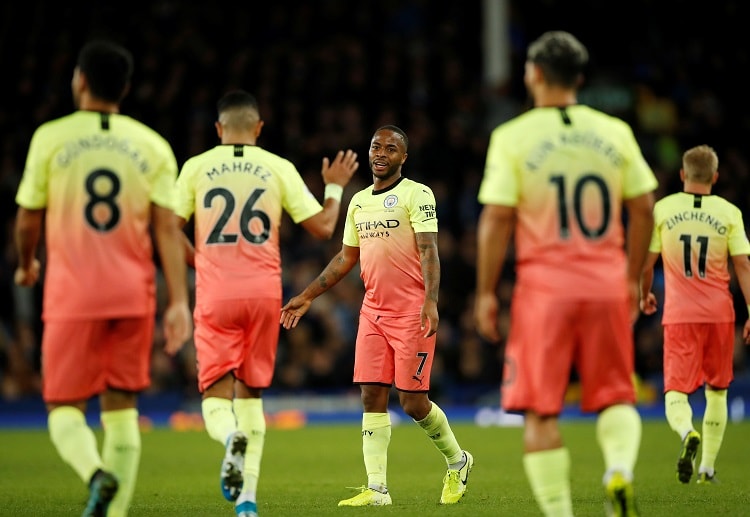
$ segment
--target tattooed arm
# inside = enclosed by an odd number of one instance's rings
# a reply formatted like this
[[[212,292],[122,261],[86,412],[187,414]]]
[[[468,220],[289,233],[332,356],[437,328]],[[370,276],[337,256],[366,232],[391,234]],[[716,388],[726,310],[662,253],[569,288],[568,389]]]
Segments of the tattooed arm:
[[[416,234],[416,240],[419,253],[421,266],[425,287],[425,297],[421,312],[422,329],[426,331],[423,337],[429,337],[437,332],[439,318],[437,305],[440,280],[440,266],[437,243],[437,232],[421,232]]]
[[[283,327],[287,329],[294,328],[304,314],[308,311],[313,300],[339,282],[358,262],[360,251],[358,247],[343,245],[341,250],[329,263],[316,279],[309,284],[301,293],[291,299],[282,307],[280,321]]]

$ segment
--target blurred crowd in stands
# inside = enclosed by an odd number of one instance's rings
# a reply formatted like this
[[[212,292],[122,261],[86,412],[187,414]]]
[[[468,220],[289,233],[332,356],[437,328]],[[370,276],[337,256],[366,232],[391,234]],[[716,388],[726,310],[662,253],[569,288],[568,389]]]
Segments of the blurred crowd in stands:
[[[16,257],[11,236],[16,208],[14,197],[32,132],[39,124],[73,110],[69,86],[76,54],[83,42],[92,37],[109,36],[129,46],[137,60],[134,81],[122,111],[156,128],[172,144],[179,163],[217,143],[213,126],[216,100],[229,89],[241,87],[257,95],[265,125],[259,144],[294,161],[313,192],[322,199],[321,158],[350,147],[359,153],[361,166],[355,180],[346,188],[344,200],[371,182],[366,156],[373,129],[392,122],[406,130],[410,143],[404,174],[432,186],[437,199],[442,277],[440,300],[441,318],[433,380],[434,398],[450,403],[470,403],[498,393],[503,349],[482,342],[473,329],[472,310],[478,190],[490,129],[528,108],[522,78],[526,44],[547,29],[570,29],[588,46],[593,59],[580,100],[631,122],[646,157],[660,179],[659,197],[681,189],[678,173],[683,149],[703,142],[716,148],[720,158],[720,180],[713,191],[738,205],[746,215],[750,204],[750,119],[736,74],[748,65],[748,46],[737,43],[748,8],[740,1],[718,1],[698,15],[674,13],[655,1],[633,0],[614,13],[596,1],[579,2],[574,10],[558,0],[509,0],[510,78],[499,84],[486,84],[482,68],[482,1],[435,4],[426,0],[344,1],[246,3],[227,8],[199,3],[158,0],[141,4],[121,2],[14,2],[3,5],[0,50],[5,75],[0,126],[2,153],[0,163],[0,244],[0,399],[39,394],[39,366],[41,287],[23,290],[12,285]],[[296,330],[282,330],[274,388],[278,392],[350,389],[354,338],[362,294],[361,280],[355,272],[318,300]],[[340,248],[341,226],[330,242],[316,242],[286,219],[283,225],[284,300],[305,286]],[[153,355],[153,390],[179,390],[187,397],[197,397],[194,349],[190,343],[175,359],[164,355],[158,330]],[[642,377],[658,376],[661,370],[661,331],[658,315],[637,322],[637,370]],[[513,273],[509,268],[504,274],[505,330]],[[746,352],[737,340],[737,373],[747,370]],[[735,283],[738,319],[744,322],[745,306]],[[657,270],[656,296],[661,297]]]

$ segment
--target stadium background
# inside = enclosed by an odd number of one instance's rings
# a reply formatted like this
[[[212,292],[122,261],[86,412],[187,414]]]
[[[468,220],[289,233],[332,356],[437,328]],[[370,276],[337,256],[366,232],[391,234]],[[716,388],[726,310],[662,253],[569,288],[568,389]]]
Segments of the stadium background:
[[[41,288],[19,290],[11,284],[16,255],[11,241],[16,191],[31,134],[39,124],[72,111],[69,84],[77,50],[90,37],[109,36],[131,48],[137,61],[133,85],[122,111],[151,125],[172,143],[179,163],[217,143],[213,127],[216,100],[229,88],[242,87],[257,95],[266,124],[259,144],[294,161],[317,197],[323,196],[319,172],[321,157],[350,146],[360,154],[362,164],[345,197],[371,182],[366,160],[369,138],[377,126],[390,122],[405,128],[411,140],[405,175],[430,184],[437,196],[443,276],[440,299],[441,321],[433,381],[433,397],[447,407],[497,407],[502,349],[480,341],[471,320],[474,278],[476,199],[489,133],[494,126],[528,108],[522,77],[526,44],[547,29],[566,29],[576,34],[589,48],[592,59],[580,100],[629,121],[660,181],[659,196],[679,190],[680,153],[689,146],[707,142],[719,151],[721,176],[714,192],[730,199],[747,214],[750,197],[750,158],[747,145],[750,125],[742,76],[750,58],[743,36],[749,7],[742,1],[720,0],[698,10],[690,2],[639,0],[617,4],[593,1],[498,0],[440,3],[418,0],[286,2],[249,2],[233,6],[160,0],[152,2],[6,2],[0,9],[0,57],[5,75],[2,84],[0,183],[0,424],[13,424],[24,412],[39,415],[39,353]],[[346,407],[356,412],[358,398],[350,383],[357,312],[363,291],[356,272],[319,300],[297,330],[282,332],[273,395],[295,407],[333,394],[343,396]],[[153,357],[153,386],[143,399],[166,411],[190,410],[198,401],[192,343],[176,359],[163,355],[157,334]],[[340,248],[341,227],[329,243],[313,241],[287,219],[282,227],[285,299],[305,285]],[[643,404],[660,403],[661,331],[657,316],[637,322],[637,370],[643,381]],[[750,400],[747,352],[738,339],[735,360],[737,377],[729,398]],[[498,39],[486,38],[484,7],[498,5],[506,16],[496,24]],[[499,69],[486,68],[487,40],[502,53]],[[506,309],[512,285],[512,272],[507,268],[501,290]],[[732,284],[739,316],[744,321],[744,302],[736,284]]]

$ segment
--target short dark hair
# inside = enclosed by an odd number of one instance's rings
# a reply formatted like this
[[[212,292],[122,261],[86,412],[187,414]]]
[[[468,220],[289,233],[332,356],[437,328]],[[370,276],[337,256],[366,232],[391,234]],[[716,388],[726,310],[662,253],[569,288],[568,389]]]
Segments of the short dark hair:
[[[394,125],[385,125],[378,128],[375,132],[376,133],[382,130],[389,130],[400,135],[404,143],[405,151],[408,150],[408,146],[409,142],[408,138],[405,132],[400,128]]]
[[[527,60],[540,66],[546,79],[549,83],[567,87],[575,87],[579,82],[581,76],[588,62],[589,56],[587,49],[576,37],[566,31],[547,31],[529,45],[527,52]]]
[[[238,108],[251,108],[256,111],[258,111],[258,103],[255,97],[246,91],[238,88],[227,93],[217,102],[217,110],[219,115],[228,110]]]
[[[118,44],[107,40],[93,40],[85,44],[80,51],[77,60],[77,66],[86,77],[92,95],[105,101],[118,103],[124,98],[133,73],[134,64],[133,57],[129,50]]]

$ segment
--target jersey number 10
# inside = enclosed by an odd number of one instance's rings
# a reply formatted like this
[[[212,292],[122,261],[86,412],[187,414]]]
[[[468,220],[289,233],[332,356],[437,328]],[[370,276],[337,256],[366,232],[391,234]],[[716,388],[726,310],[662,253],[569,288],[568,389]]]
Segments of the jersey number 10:
[[[605,234],[609,226],[611,214],[610,196],[607,184],[600,176],[592,174],[585,174],[575,181],[572,201],[576,222],[581,232],[586,238],[595,239]],[[566,239],[570,236],[570,226],[568,208],[568,201],[565,176],[555,175],[550,177],[550,182],[557,187],[557,191],[561,238]],[[601,223],[594,228],[584,220],[582,205],[584,190],[589,184],[600,192],[601,206]]]

